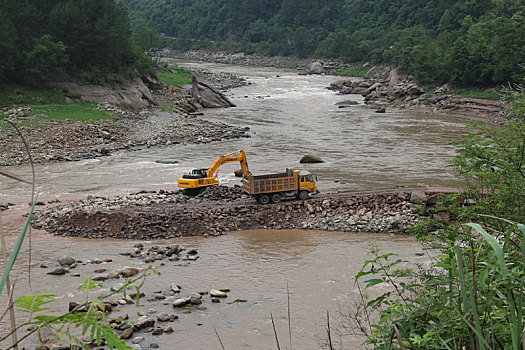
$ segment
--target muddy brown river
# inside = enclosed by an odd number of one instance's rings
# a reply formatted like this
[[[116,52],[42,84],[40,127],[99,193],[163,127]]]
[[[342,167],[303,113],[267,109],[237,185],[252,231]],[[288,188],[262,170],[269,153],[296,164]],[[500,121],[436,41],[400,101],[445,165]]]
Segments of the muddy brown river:
[[[468,132],[467,121],[453,117],[429,115],[390,108],[383,114],[377,114],[357,95],[338,95],[325,88],[337,77],[321,76],[300,76],[294,71],[185,62],[184,65],[243,75],[253,84],[227,92],[237,108],[204,111],[204,118],[250,128],[251,138],[192,145],[178,145],[120,153],[99,159],[37,166],[38,190],[44,200],[126,192],[144,188],[176,189],[177,178],[194,167],[208,167],[217,156],[241,149],[246,151],[252,173],[274,172],[291,166],[311,171],[319,178],[318,186],[321,191],[332,191],[422,184],[449,187],[458,185],[454,173],[447,165],[455,154],[453,143]],[[286,284],[290,289],[292,344],[294,349],[319,349],[327,310],[335,317],[339,309],[351,305],[358,296],[353,278],[366,258],[370,240],[410,261],[424,263],[428,258],[416,254],[423,250],[414,238],[383,235],[330,233],[310,231],[248,231],[211,239],[187,238],[146,244],[183,244],[199,250],[200,259],[186,266],[177,266],[168,262],[159,268],[163,276],[150,277],[145,291],[166,290],[172,282],[181,285],[183,296],[195,291],[223,288],[231,289],[228,298],[218,305],[205,298],[203,310],[193,310],[191,314],[182,313],[161,302],[148,303],[141,307],[127,306],[121,310],[136,319],[136,312],[153,309],[179,314],[179,319],[170,324],[176,331],[169,335],[153,336],[149,333],[140,345],[144,348],[155,342],[163,349],[220,349],[214,326],[218,331],[226,349],[276,349],[270,316],[273,312],[282,347],[289,349]],[[118,254],[132,249],[134,241],[96,241],[48,237],[40,234],[33,243],[32,290],[27,283],[27,273],[20,265],[16,271],[18,295],[30,293],[54,293],[59,295],[58,307],[62,310],[69,300],[83,299],[76,287],[97,268],[104,267],[110,271],[129,266],[145,267],[143,263]],[[81,277],[45,275],[48,270],[38,268],[39,264],[66,254],[84,261],[95,258],[112,258],[113,262],[103,265],[80,265],[76,270]],[[26,210],[30,190],[2,177],[0,187],[0,202],[17,202],[16,210]],[[239,183],[232,173],[239,165],[228,164],[222,168],[219,177],[223,184]],[[320,164],[298,164],[304,154],[315,154],[326,161]],[[28,178],[29,167],[7,167],[9,172]],[[360,338],[346,337],[343,348],[359,348]],[[334,104],[347,99],[356,100],[358,105],[342,109]],[[176,160],[178,164],[158,164],[156,160]],[[26,245],[20,261],[26,261],[27,251]],[[228,303],[236,299],[246,299],[245,303]],[[104,288],[109,288],[114,282],[104,282]]]

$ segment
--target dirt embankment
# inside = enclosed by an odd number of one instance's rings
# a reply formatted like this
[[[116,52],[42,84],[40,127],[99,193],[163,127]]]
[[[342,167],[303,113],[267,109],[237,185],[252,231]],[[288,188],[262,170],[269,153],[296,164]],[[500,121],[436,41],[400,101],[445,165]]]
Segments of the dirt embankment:
[[[110,198],[104,197],[89,197],[78,202],[52,207],[37,211],[33,223],[33,227],[46,230],[56,235],[95,238],[152,239],[170,238],[182,236],[216,236],[232,231],[262,228],[281,229],[309,229],[330,231],[404,233],[419,220],[419,210],[417,205],[425,204],[432,195],[432,190],[424,187],[386,189],[371,191],[354,191],[322,194],[305,201],[295,200],[284,201],[278,204],[260,205],[254,199],[243,193],[239,187],[215,186],[195,197],[184,196],[181,191],[171,192],[163,191],[143,192]]]
[[[202,107],[189,90],[176,90],[167,86],[156,86],[150,93],[150,106],[146,108],[141,104],[133,108],[120,107],[106,102],[98,104],[97,109],[105,111],[112,115],[112,119],[86,123],[67,120],[61,121],[47,120],[44,115],[34,115],[28,107],[6,108],[0,112],[6,114],[9,119],[18,124],[25,125],[20,127],[21,131],[29,145],[33,159],[36,163],[89,159],[108,155],[118,150],[131,149],[140,147],[161,146],[182,143],[202,143],[249,136],[246,129],[200,119],[194,114]],[[0,166],[25,164],[30,159],[18,134],[11,129],[0,129]],[[217,77],[208,72],[200,71],[195,74],[219,84],[219,90],[247,84],[243,79],[223,74]],[[221,79],[225,82],[220,84]]]

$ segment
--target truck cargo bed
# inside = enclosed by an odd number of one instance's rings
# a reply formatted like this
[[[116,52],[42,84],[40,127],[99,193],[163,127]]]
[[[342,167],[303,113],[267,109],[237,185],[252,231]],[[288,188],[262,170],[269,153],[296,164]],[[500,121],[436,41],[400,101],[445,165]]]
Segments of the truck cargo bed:
[[[270,174],[254,176],[245,176],[243,179],[243,190],[252,195],[267,193],[293,191],[298,189],[298,180],[292,169],[287,169],[287,172],[283,173]]]

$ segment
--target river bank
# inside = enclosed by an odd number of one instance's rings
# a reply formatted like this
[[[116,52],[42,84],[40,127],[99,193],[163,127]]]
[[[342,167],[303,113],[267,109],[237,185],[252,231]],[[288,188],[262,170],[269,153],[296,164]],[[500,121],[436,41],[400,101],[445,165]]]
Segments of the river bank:
[[[163,53],[166,57],[215,63],[271,67],[284,67],[296,69],[301,74],[316,74],[339,75],[343,72],[360,72],[364,77],[358,81],[354,78],[342,78],[333,82],[328,88],[344,95],[357,94],[365,97],[365,103],[376,107],[381,114],[385,107],[403,108],[431,114],[447,115],[460,117],[470,120],[499,125],[504,125],[508,120],[504,112],[511,106],[507,102],[500,100],[462,96],[451,92],[451,84],[446,84],[431,91],[424,91],[413,78],[403,68],[384,65],[375,66],[368,63],[348,63],[340,60],[326,59],[308,59],[290,56],[284,57],[279,56],[271,57],[258,54],[230,53],[226,51],[220,51],[203,49],[196,51],[173,51],[167,50]],[[351,107],[351,104],[341,104],[341,108]]]
[[[5,116],[15,123],[20,125],[20,129],[29,145],[33,162],[42,163],[91,159],[109,155],[120,150],[134,150],[144,147],[162,146],[174,144],[204,143],[235,138],[249,137],[247,128],[235,127],[218,122],[211,122],[198,117],[201,105],[188,89],[176,90],[173,86],[158,85],[149,92],[151,97],[150,106],[146,107],[142,105],[120,106],[106,102],[98,103],[95,109],[109,114],[110,118],[97,121],[85,122],[69,120],[49,120],[42,115],[32,113],[31,108],[22,106],[2,109]],[[3,127],[0,131],[0,166],[21,165],[29,162],[29,157],[19,136],[13,129]],[[223,91],[246,84],[243,79],[227,74],[213,74],[204,70],[197,70],[193,73],[201,80],[208,82]],[[90,91],[88,96],[95,96],[94,92]],[[95,88],[96,94],[101,93]],[[80,88],[87,91],[85,87]]]

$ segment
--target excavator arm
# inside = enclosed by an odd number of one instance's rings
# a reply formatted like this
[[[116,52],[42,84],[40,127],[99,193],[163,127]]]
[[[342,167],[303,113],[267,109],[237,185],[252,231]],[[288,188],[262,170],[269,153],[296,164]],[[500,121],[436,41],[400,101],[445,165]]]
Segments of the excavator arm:
[[[238,154],[234,152],[227,154],[216,159],[210,167],[204,172],[205,169],[197,169],[192,172],[192,174],[184,175],[183,178],[178,179],[178,186],[187,190],[194,190],[202,189],[209,186],[217,185],[218,183],[216,178],[220,167],[224,164],[234,162],[240,162],[242,172],[243,176],[249,174],[248,165],[245,152],[241,149]],[[189,191],[194,192],[196,191]]]
[[[237,156],[237,152],[233,152],[226,155],[220,157],[216,159],[207,171],[207,177],[216,177],[219,169],[223,164],[234,162],[240,162],[241,168],[243,175],[245,175],[249,172],[248,165],[245,153],[242,149]]]

